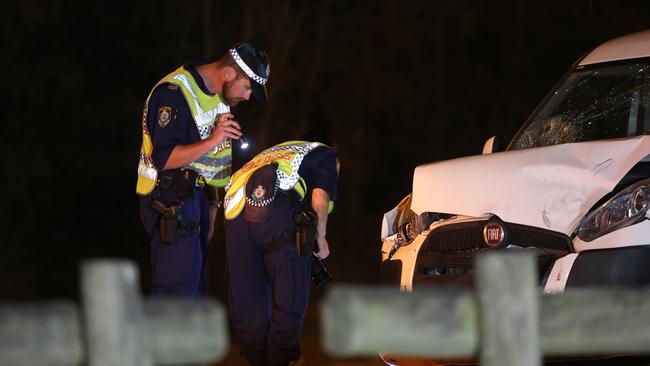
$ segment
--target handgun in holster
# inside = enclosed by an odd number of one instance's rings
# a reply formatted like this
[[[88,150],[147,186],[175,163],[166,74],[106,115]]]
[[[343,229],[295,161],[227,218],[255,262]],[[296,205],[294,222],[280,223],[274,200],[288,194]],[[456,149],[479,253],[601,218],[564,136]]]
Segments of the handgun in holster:
[[[157,200],[151,200],[151,208],[160,214],[159,228],[160,238],[161,242],[165,244],[175,244],[177,232],[179,222],[177,209],[179,205],[172,203],[167,207]]]
[[[316,237],[318,218],[312,207],[304,205],[300,211],[294,213],[294,221],[296,225],[296,243],[299,256],[308,256],[310,260],[310,270],[312,280],[316,288],[321,288],[328,285],[333,279],[325,267],[321,259],[314,255],[319,249],[316,243]]]
[[[305,207],[302,209],[294,213],[294,222],[296,225],[296,244],[299,256],[307,256],[312,255],[316,247],[315,243],[317,226],[317,216],[311,207]]]

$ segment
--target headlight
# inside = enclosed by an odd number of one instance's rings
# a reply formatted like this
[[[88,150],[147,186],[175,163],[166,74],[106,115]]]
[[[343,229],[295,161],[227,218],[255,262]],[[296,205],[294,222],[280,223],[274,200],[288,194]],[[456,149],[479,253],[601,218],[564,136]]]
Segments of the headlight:
[[[397,233],[398,246],[402,246],[410,244],[415,238],[419,234],[423,231],[429,228],[432,222],[436,221],[439,219],[438,215],[430,212],[423,212],[422,215],[418,215],[410,209],[411,201],[411,196],[410,194],[403,199],[397,207],[397,216],[393,224],[393,232]]]
[[[650,179],[646,179],[632,185],[620,192],[600,207],[589,214],[580,226],[578,230],[578,237],[584,241],[591,241],[605,234],[637,223],[645,219],[646,212],[648,211],[650,200]]]

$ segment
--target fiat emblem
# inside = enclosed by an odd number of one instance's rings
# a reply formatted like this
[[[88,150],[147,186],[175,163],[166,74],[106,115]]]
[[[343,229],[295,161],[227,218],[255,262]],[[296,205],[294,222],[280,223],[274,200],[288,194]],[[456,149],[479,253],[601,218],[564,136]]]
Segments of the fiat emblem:
[[[500,246],[503,242],[505,237],[505,229],[500,223],[496,222],[488,222],[484,227],[483,234],[484,242],[490,247],[496,247]]]

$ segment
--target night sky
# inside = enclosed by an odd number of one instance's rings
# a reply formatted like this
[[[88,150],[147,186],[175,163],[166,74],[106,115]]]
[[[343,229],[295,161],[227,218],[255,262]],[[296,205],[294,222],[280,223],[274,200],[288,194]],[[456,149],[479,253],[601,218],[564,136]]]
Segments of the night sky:
[[[510,139],[541,99],[582,54],[610,38],[650,28],[650,1],[482,1],[460,0],[434,1],[243,1],[47,1],[26,0],[1,3],[3,83],[0,111],[2,212],[0,216],[0,301],[78,298],[77,273],[81,259],[96,257],[130,258],[139,264],[145,293],[149,282],[148,241],[139,221],[135,188],[143,103],[151,87],[163,76],[191,58],[219,56],[236,41],[247,40],[267,50],[271,58],[270,104],[248,103],[233,109],[256,153],[272,144],[295,138],[308,128],[321,127],[331,132],[341,160],[339,199],[329,225],[328,235],[332,254],[326,263],[338,282],[374,282],[378,281],[381,217],[410,191],[413,168],[418,164],[480,153],[484,140],[497,133]],[[211,294],[224,299],[224,248],[219,232],[213,241]],[[252,156],[236,152],[236,166]]]

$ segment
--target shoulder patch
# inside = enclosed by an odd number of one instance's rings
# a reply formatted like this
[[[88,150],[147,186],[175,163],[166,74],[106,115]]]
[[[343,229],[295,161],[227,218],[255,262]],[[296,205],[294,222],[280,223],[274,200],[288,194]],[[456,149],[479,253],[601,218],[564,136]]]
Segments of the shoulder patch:
[[[173,84],[168,84],[168,90],[178,90],[179,87],[177,86],[179,85]]]
[[[172,118],[172,108],[168,106],[166,106],[158,109],[158,123],[160,127],[166,127],[170,122]]]

